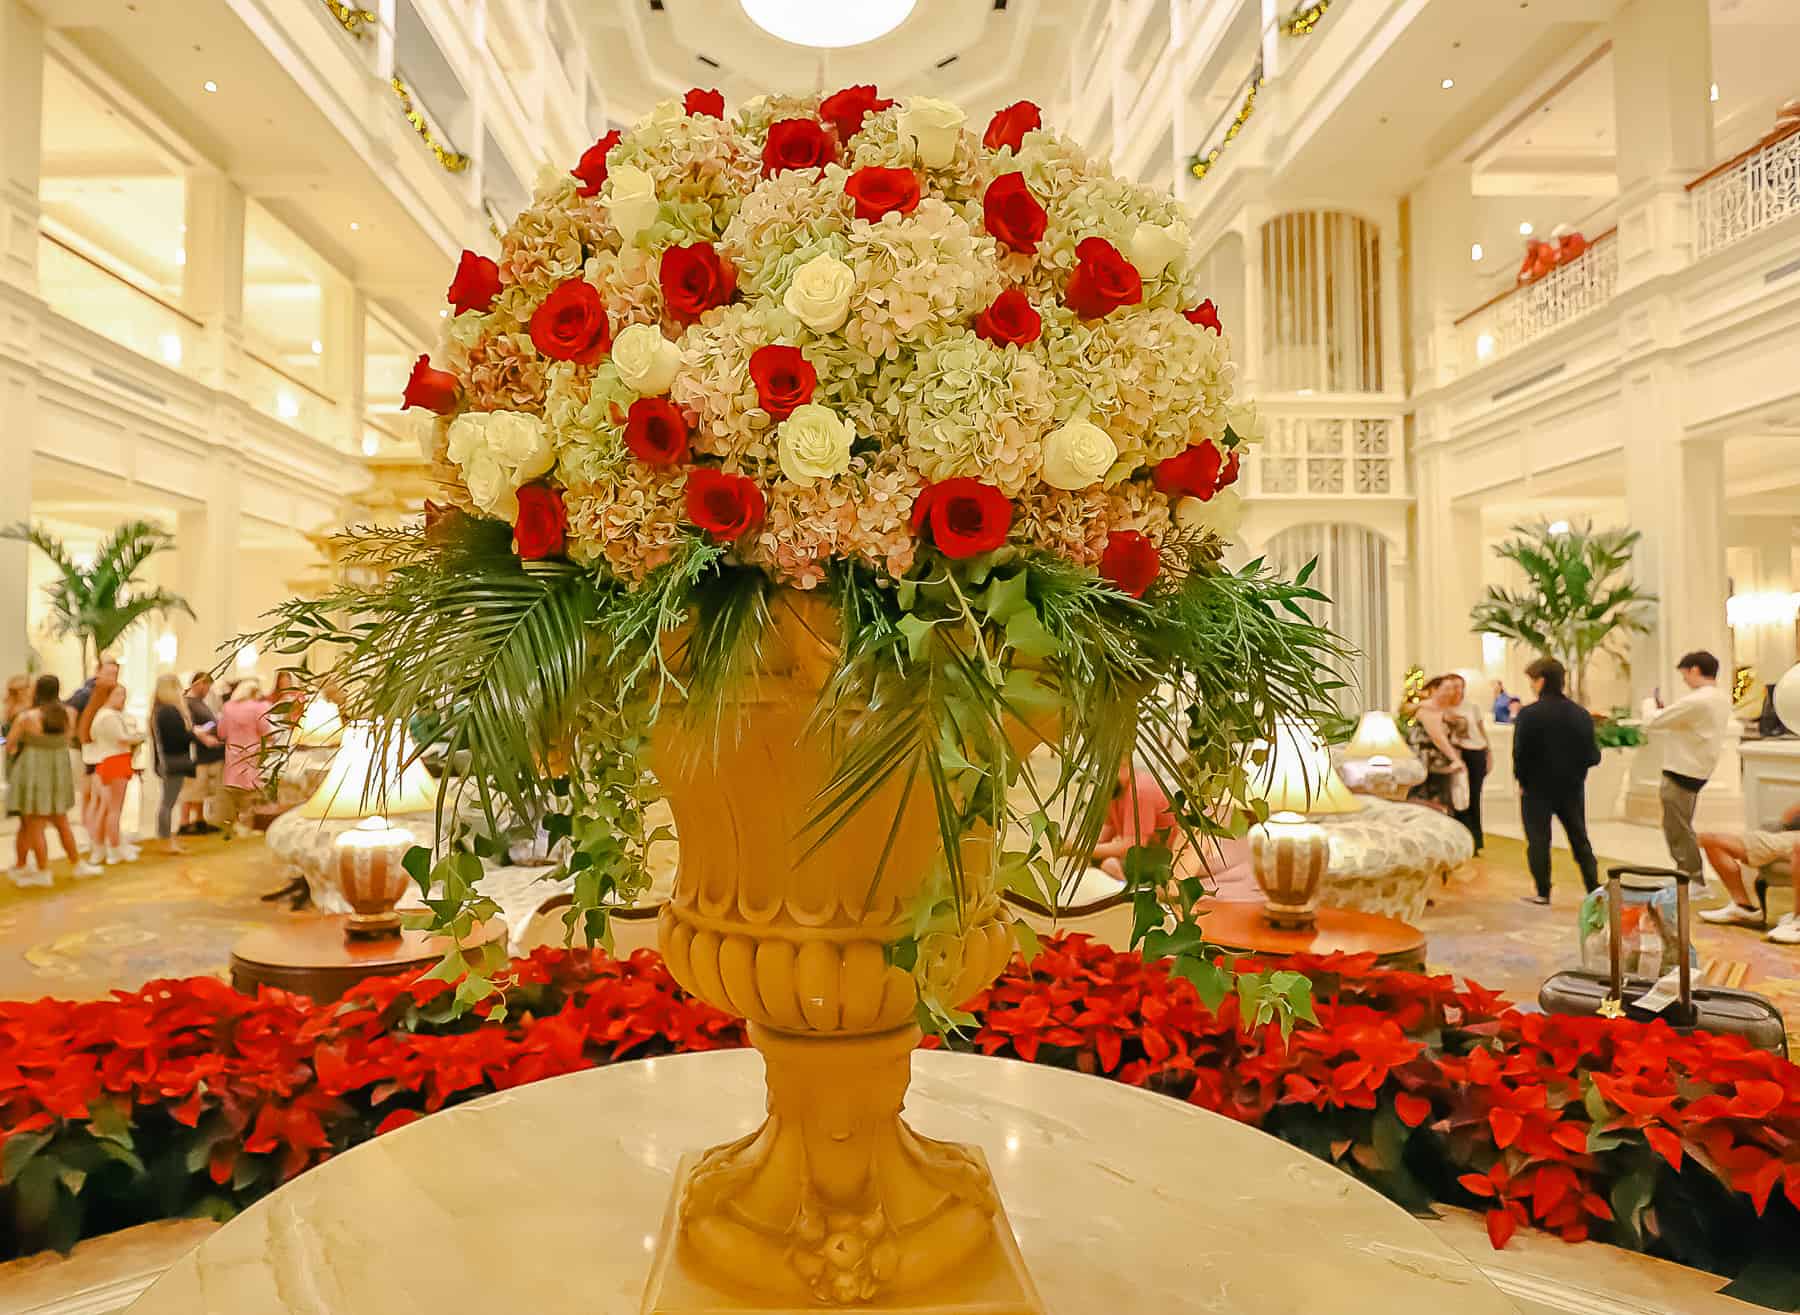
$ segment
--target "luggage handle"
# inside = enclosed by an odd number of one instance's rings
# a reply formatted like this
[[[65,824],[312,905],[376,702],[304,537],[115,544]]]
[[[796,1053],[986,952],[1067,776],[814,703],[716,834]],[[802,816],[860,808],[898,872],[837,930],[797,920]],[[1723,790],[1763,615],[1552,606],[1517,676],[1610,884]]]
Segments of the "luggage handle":
[[[1698,1011],[1693,1001],[1690,885],[1693,879],[1690,874],[1671,868],[1620,865],[1607,868],[1608,891],[1612,996],[1623,1003],[1621,878],[1628,875],[1673,879],[1677,887],[1678,921],[1678,977],[1679,995],[1673,1020],[1678,1026],[1691,1027],[1697,1025]]]

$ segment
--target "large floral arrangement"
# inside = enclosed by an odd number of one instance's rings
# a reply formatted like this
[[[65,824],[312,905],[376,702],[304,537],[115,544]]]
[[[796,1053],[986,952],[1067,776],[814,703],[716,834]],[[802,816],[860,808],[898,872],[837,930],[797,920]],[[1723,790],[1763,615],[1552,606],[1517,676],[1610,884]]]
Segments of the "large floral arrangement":
[[[728,118],[718,94],[698,91],[597,142],[570,171],[549,173],[492,258],[465,252],[447,296],[455,313],[436,365],[421,357],[406,399],[436,414],[429,451],[445,492],[423,532],[365,535],[348,550],[387,572],[385,585],[291,606],[258,643],[306,659],[300,677],[333,687],[348,716],[396,728],[425,713],[469,759],[476,788],[567,840],[578,888],[570,923],[603,934],[604,908],[641,882],[641,737],[670,694],[715,721],[756,658],[773,590],[825,591],[843,626],[820,717],[843,746],[841,776],[818,805],[827,829],[899,774],[928,776],[947,861],[916,923],[962,916],[961,839],[975,829],[1031,839],[998,866],[1047,892],[1058,856],[1092,848],[1122,759],[1138,744],[1193,828],[1226,825],[1247,749],[1282,715],[1324,716],[1337,641],[1300,607],[1320,595],[1262,569],[1220,566],[1243,450],[1259,436],[1255,413],[1236,393],[1226,334],[1204,292],[1183,211],[1171,197],[1118,178],[1021,102],[997,114],[978,139],[955,106],[921,96],[898,103],[860,85],[824,97],[761,96]],[[1042,712],[1065,764],[1066,808],[1007,809],[1021,754],[1007,728]],[[482,911],[471,865],[450,854],[434,874],[441,923]],[[1151,891],[1168,865],[1144,861],[1133,881]],[[1163,916],[1146,900],[1146,931]]]
[[[1494,993],[1450,978],[1379,970],[1365,957],[1240,964],[1235,988],[1210,1009],[1191,985],[1160,965],[1079,937],[1056,937],[970,1004],[971,1025],[948,1044],[1079,1070],[1144,1087],[1250,1123],[1337,1164],[1414,1209],[1443,1200],[1484,1209],[1497,1247],[1522,1223],[1575,1239],[1592,1236],[1728,1273],[1791,1253],[1800,1224],[1800,1069],[1729,1037],[1679,1036],[1662,1024],[1517,1014]],[[652,952],[617,962],[598,952],[542,950],[512,964],[506,993],[452,1019],[452,983],[418,973],[368,981],[331,1007],[272,991],[245,997],[208,977],[156,983],[103,1001],[0,1004],[0,1210],[9,1221],[0,1255],[182,1213],[230,1214],[322,1159],[453,1102],[613,1061],[744,1044],[740,1024],[680,993]],[[1284,1038],[1280,1024],[1247,1025],[1242,1005],[1272,979],[1311,979],[1315,1011]]]

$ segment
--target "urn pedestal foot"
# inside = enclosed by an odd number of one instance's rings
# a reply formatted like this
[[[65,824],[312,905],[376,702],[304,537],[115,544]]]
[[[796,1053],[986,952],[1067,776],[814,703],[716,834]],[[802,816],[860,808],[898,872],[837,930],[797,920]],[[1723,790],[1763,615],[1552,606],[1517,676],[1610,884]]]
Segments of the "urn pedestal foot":
[[[914,1028],[861,1037],[782,1033],[752,1024],[752,1040],[765,1059],[769,1115],[749,1137],[683,1159],[663,1223],[642,1315],[708,1315],[737,1311],[800,1312],[836,1306],[933,1315],[1044,1315],[979,1149],[920,1137],[899,1118],[918,1034]]]

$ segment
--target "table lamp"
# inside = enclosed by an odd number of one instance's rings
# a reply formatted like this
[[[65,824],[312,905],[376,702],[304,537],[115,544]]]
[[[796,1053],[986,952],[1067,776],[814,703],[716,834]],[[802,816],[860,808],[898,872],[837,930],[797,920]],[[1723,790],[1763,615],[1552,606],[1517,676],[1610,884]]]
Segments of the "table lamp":
[[[1424,778],[1415,754],[1400,731],[1393,714],[1379,710],[1369,710],[1362,715],[1354,736],[1341,752],[1345,780],[1352,790],[1360,789],[1383,798],[1402,799],[1412,786]]]
[[[438,785],[418,760],[410,737],[401,731],[390,735],[383,761],[378,763],[374,728],[366,723],[353,723],[343,729],[341,745],[318,787],[296,811],[301,816],[318,819],[351,819],[435,811]]]
[[[295,748],[328,748],[341,746],[344,727],[336,705],[322,696],[314,696],[306,702],[294,731],[292,743]]]
[[[406,891],[409,878],[403,866],[404,854],[415,845],[413,833],[404,827],[391,826],[385,817],[377,815],[364,818],[357,826],[339,835],[333,843],[333,867],[340,891],[352,909],[346,928],[347,939],[377,939],[400,934],[401,916],[395,907]]]
[[[1269,817],[1249,830],[1252,871],[1265,896],[1265,914],[1273,926],[1285,928],[1309,928],[1315,921],[1319,888],[1329,861],[1329,836],[1310,816],[1359,811],[1363,806],[1332,770],[1328,751],[1313,729],[1294,718],[1279,719],[1273,741],[1262,742],[1266,760],[1251,772],[1250,797],[1267,803]]]

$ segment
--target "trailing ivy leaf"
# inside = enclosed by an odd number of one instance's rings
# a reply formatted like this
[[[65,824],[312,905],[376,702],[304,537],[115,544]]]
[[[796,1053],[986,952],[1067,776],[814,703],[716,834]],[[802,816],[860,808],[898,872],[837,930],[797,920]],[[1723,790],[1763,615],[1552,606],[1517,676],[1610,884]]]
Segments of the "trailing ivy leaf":
[[[1010,923],[1011,932],[1024,962],[1027,966],[1035,962],[1042,952],[1041,942],[1036,930],[1020,917],[1014,917]]]
[[[1197,956],[1184,956],[1175,961],[1173,971],[1191,983],[1207,1009],[1216,1013],[1234,986],[1234,975],[1218,962]]]
[[[927,650],[935,623],[923,619],[910,613],[898,619],[897,627],[906,640],[909,661],[917,663],[922,659]]]
[[[1005,626],[1017,615],[1030,611],[1027,572],[1022,569],[1009,575],[992,577],[983,597],[982,603],[987,619],[993,623]]]
[[[1007,642],[1016,651],[1029,658],[1041,660],[1051,658],[1059,652],[1061,647],[1057,640],[1044,626],[1035,613],[1027,609],[1015,613],[1005,624]]]
[[[1142,956],[1147,962],[1184,955],[1194,955],[1201,949],[1203,942],[1200,929],[1192,923],[1178,923],[1172,931],[1165,931],[1159,928],[1147,932],[1142,941]]]

